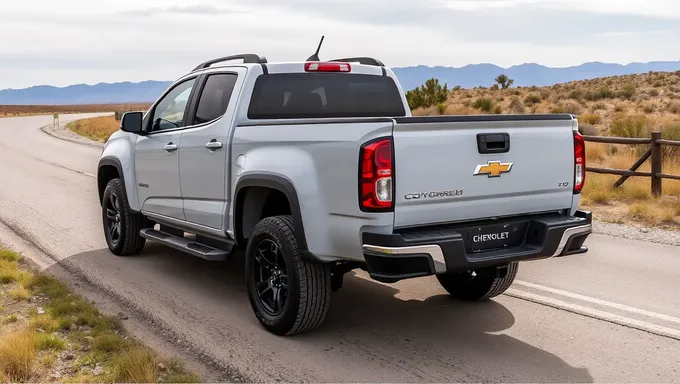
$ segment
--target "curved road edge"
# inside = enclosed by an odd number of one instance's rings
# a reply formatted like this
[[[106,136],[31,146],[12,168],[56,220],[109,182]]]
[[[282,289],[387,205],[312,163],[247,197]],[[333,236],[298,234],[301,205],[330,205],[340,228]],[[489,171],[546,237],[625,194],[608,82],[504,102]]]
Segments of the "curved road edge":
[[[0,242],[26,258],[31,263],[42,271],[69,285],[71,289],[97,305],[98,309],[110,315],[126,314],[125,328],[138,339],[150,347],[166,355],[181,356],[189,368],[200,373],[203,382],[254,382],[240,373],[227,362],[215,359],[209,353],[174,330],[163,320],[152,313],[128,300],[123,296],[88,276],[84,271],[67,261],[61,262],[33,240],[33,236],[19,228],[14,227],[0,218]]]
[[[55,129],[52,123],[39,128],[42,132],[51,136],[57,139],[98,148],[104,148],[105,143],[95,141],[71,131],[65,127],[67,124],[76,120],[71,120],[59,124],[59,126]],[[112,114],[111,113],[95,113],[90,116],[91,117],[107,116]],[[68,114],[63,116],[69,116]]]

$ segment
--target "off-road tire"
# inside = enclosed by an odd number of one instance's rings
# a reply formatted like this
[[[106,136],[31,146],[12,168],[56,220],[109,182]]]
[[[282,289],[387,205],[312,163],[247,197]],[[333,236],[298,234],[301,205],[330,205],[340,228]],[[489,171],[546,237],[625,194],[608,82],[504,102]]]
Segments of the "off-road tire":
[[[145,244],[146,239],[140,236],[140,230],[146,227],[147,221],[145,217],[139,213],[135,212],[130,209],[125,189],[122,182],[119,178],[114,178],[108,182],[103,193],[102,204],[102,220],[104,232],[107,244],[111,252],[118,256],[126,256],[139,254],[142,250]],[[119,236],[117,242],[112,237],[109,224],[107,222],[109,215],[107,210],[112,194],[118,203],[119,227]]]
[[[506,276],[502,278],[495,277],[489,274],[479,274],[473,278],[469,273],[454,273],[437,275],[437,278],[442,287],[453,297],[459,300],[470,301],[478,301],[490,299],[503,293],[511,286],[515,279],[518,271],[518,262],[508,264]]]
[[[330,265],[323,263],[312,263],[304,261],[300,255],[291,216],[275,216],[263,219],[255,227],[248,241],[246,252],[245,268],[248,294],[252,308],[258,320],[268,331],[281,336],[297,334],[311,331],[320,325],[326,317],[330,305],[331,291],[331,274]],[[269,241],[275,243],[279,248],[287,276],[287,297],[283,304],[281,313],[272,315],[264,306],[256,288],[256,274],[260,273],[260,263],[255,259],[258,246]]]

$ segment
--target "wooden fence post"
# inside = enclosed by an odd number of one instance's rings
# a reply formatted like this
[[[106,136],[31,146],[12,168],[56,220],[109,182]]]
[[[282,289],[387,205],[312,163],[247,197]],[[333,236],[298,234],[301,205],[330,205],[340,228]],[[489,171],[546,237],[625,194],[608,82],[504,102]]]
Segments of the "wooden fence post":
[[[662,173],[662,147],[660,142],[658,141],[662,139],[662,132],[652,132],[651,143],[651,190],[654,197],[659,197],[662,193],[662,178],[660,177]]]

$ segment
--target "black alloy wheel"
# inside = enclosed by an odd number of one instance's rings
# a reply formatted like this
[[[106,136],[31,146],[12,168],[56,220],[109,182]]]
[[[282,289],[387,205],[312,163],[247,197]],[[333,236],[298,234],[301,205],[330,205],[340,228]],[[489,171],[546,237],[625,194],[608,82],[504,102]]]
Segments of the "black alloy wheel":
[[[114,248],[120,243],[121,237],[121,216],[119,199],[115,191],[111,191],[104,203],[106,212],[105,229],[109,236],[109,240]]]
[[[270,239],[265,238],[260,241],[256,247],[254,256],[255,266],[254,270],[255,287],[259,301],[266,313],[271,316],[278,316],[283,312],[286,301],[288,297],[288,278],[285,261],[278,245]]]

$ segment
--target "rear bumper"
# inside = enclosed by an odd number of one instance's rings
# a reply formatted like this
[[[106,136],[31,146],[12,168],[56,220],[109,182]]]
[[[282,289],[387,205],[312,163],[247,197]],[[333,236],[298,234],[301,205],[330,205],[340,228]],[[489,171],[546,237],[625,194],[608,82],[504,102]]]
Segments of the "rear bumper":
[[[366,232],[362,234],[364,256],[369,274],[376,280],[386,282],[394,282],[403,279],[503,265],[512,262],[535,260],[585,253],[588,249],[582,245],[592,231],[592,212],[578,211],[573,217],[555,214],[515,218],[499,221],[449,226],[403,230],[392,234],[378,234]],[[503,230],[512,231],[512,240],[494,249],[486,250],[476,249],[472,238],[478,233],[489,233],[494,228],[504,228]]]

